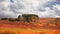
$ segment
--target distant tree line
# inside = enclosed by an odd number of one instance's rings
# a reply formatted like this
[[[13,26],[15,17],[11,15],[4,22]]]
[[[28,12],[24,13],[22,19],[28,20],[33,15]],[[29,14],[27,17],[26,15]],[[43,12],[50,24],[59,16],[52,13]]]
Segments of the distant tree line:
[[[22,16],[20,15],[19,14],[18,18],[1,18],[1,20],[5,20],[14,21],[22,21],[33,22],[38,22],[39,16],[34,14],[22,14]]]

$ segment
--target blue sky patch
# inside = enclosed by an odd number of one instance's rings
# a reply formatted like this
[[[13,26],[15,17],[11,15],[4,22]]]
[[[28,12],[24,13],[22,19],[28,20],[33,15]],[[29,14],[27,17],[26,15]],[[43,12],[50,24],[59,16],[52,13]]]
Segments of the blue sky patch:
[[[10,0],[10,2],[14,3],[14,0]]]

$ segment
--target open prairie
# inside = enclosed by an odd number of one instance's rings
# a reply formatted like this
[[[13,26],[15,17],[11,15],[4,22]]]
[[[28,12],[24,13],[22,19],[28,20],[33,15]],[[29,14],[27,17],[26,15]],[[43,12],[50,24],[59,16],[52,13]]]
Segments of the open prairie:
[[[40,18],[38,22],[34,23],[36,22],[29,22],[17,21],[12,21],[4,20],[0,20],[0,34],[60,34],[60,21],[58,20],[57,22],[56,18]],[[59,19],[60,19],[60,18],[59,17]]]

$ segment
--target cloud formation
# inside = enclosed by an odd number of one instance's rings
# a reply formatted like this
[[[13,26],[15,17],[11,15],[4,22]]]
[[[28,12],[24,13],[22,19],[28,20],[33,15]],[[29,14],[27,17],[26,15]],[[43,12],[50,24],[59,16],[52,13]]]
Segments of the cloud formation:
[[[17,17],[20,13],[20,15],[23,14],[34,14],[39,15],[40,18],[47,18],[48,16],[48,18],[52,17],[50,18],[55,17],[60,17],[60,7],[59,9],[60,5],[60,1],[58,0],[0,0],[0,18],[5,17],[9,17],[7,18],[13,17]],[[14,2],[11,2],[12,1]]]

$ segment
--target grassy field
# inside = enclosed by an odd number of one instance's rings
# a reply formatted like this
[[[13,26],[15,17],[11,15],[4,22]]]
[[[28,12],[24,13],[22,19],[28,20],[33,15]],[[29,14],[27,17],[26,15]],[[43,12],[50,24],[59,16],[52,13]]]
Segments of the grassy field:
[[[36,23],[30,22],[32,23],[24,22],[19,22],[21,21],[17,22],[18,21],[13,22],[5,20],[0,20],[0,34],[60,34],[60,21],[58,22],[56,21],[58,25],[57,25],[53,22],[56,22],[54,20],[56,19],[40,19],[38,23]],[[53,24],[52,25],[52,23],[53,23]]]
[[[18,28],[7,28],[1,27],[0,30],[0,34],[3,33],[4,34],[8,33],[9,34],[60,34],[60,30],[56,30],[46,29],[34,28],[36,29],[30,29]]]

